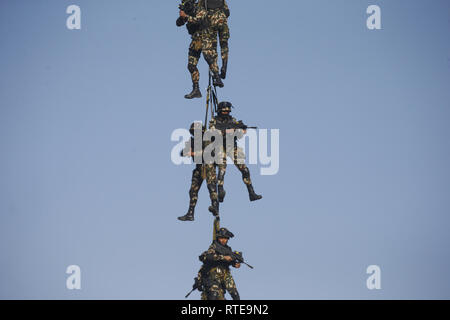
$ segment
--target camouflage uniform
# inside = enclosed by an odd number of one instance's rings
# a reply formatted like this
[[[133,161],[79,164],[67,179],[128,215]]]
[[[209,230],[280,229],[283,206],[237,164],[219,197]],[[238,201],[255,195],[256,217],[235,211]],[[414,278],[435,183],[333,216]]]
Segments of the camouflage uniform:
[[[222,133],[224,137],[224,142],[222,151],[223,159],[222,163],[217,165],[218,169],[218,182],[217,180],[219,196],[219,201],[222,202],[225,196],[224,183],[224,178],[226,173],[227,165],[227,156],[231,158],[234,164],[241,173],[242,175],[242,179],[248,190],[251,202],[263,198],[255,193],[253,187],[249,169],[245,163],[245,154],[241,147],[237,147],[236,141],[232,141],[233,145],[226,145],[226,134]],[[220,116],[220,115],[210,120],[210,129],[215,129],[217,124],[225,125],[230,124],[230,125],[242,123],[241,121],[237,121],[235,118],[229,115],[227,116]]]
[[[207,182],[207,187],[210,195],[211,205],[208,210],[216,216],[220,215],[219,214],[219,206],[217,188],[216,168],[214,163],[203,163],[201,164],[197,164],[192,174],[191,186],[189,192],[190,201],[188,213],[184,216],[178,217],[179,220],[184,221],[193,221],[195,208],[198,200],[198,193],[205,178]],[[195,152],[195,142],[193,136],[188,143],[184,151],[191,152],[193,149]],[[191,134],[194,135],[194,125],[196,124],[191,124]],[[207,147],[208,143],[206,142],[202,142],[203,146],[203,150]],[[191,157],[195,160],[194,156]]]
[[[204,264],[200,270],[198,276],[202,284],[202,300],[225,300],[225,290],[229,293],[234,300],[240,300],[239,294],[237,290],[236,285],[230,271],[230,267],[231,263],[226,261],[223,255],[218,254],[215,249],[216,241],[214,241],[207,251],[206,251],[199,257],[200,261]]]
[[[192,40],[189,47],[188,62],[188,69],[191,75],[192,83],[195,85],[199,85],[200,75],[198,68],[197,68],[199,60],[201,55],[202,49],[202,37],[200,31],[198,31],[192,35]]]
[[[218,178],[218,184],[224,186],[224,177],[226,172],[227,164],[227,157],[230,157],[233,161],[235,165],[241,173],[244,184],[251,185],[252,183],[250,176],[249,170],[245,163],[245,153],[241,148],[236,145],[227,145],[225,140],[223,145],[222,150],[223,159],[222,164],[218,164],[219,171]],[[221,122],[225,121],[229,123],[239,123],[235,118],[230,116],[229,118],[223,119],[218,117],[214,118],[210,121],[210,128],[215,129],[217,122]],[[224,134],[224,141],[226,137]]]
[[[218,195],[216,189],[216,184],[217,182],[215,166],[214,164],[197,164],[192,174],[191,186],[189,191],[190,201],[189,207],[195,208],[198,200],[198,194],[202,184],[204,180],[203,173],[203,167],[206,174],[206,179],[211,201],[213,202],[218,200]]]
[[[209,0],[201,0],[199,3],[199,9],[195,17],[190,15],[188,18],[188,22],[202,24],[204,27],[202,31],[202,49],[204,57],[208,64],[213,75],[217,77],[219,73],[217,45],[217,38],[219,35],[219,39],[221,48],[221,54],[224,65],[222,69],[222,78],[225,78],[226,68],[229,52],[228,41],[230,37],[230,33],[227,21],[229,14],[229,9],[225,1],[223,1],[223,7],[214,9],[208,8],[207,10],[205,4]]]
[[[187,24],[186,26],[189,34],[191,35],[191,42],[189,47],[188,56],[188,65],[187,67],[190,73],[193,86],[193,89],[191,93],[185,95],[185,98],[188,99],[198,98],[202,97],[199,86],[200,75],[199,71],[197,67],[202,51],[202,28],[201,24],[197,23],[192,23],[188,21],[188,18],[180,16],[177,20],[177,26],[181,27],[183,25]],[[199,8],[198,2],[196,2],[193,7],[189,9],[193,11],[189,13],[195,15]]]

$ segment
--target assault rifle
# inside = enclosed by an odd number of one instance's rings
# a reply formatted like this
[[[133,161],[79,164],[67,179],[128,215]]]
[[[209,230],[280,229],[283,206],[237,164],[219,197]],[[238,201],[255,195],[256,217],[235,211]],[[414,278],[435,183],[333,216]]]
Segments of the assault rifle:
[[[190,295],[193,292],[198,289],[200,291],[202,291],[202,286],[199,279],[198,278],[197,276],[195,279],[194,277],[194,282],[193,289],[185,296],[186,300]]]
[[[220,243],[216,243],[215,249],[217,253],[218,253],[225,256],[229,256],[233,259],[232,262],[234,264],[238,263],[247,265],[249,268],[253,269],[254,267],[245,262],[242,252],[234,251],[235,252],[232,251],[228,248],[219,244]]]
[[[239,129],[243,130],[252,129],[256,129],[259,127],[252,126],[248,126],[242,123],[244,122],[240,121],[237,123],[216,123],[215,126],[216,129],[221,131],[225,131],[228,129],[232,129],[236,130]]]
[[[183,11],[189,16],[195,16],[196,14],[196,5],[195,0],[182,0],[181,4],[179,5],[179,9]],[[193,35],[201,29],[201,26],[198,24],[187,23],[188,19],[180,16],[176,21],[176,26],[180,27],[186,24],[186,27],[190,35]]]
[[[191,16],[195,16],[195,6],[196,8],[195,0],[182,0],[181,4],[179,5],[179,9],[185,12],[187,15]]]

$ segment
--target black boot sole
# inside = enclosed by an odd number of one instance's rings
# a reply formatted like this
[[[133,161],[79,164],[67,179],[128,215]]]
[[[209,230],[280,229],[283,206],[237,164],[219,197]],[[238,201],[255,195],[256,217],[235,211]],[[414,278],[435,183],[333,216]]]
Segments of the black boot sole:
[[[181,221],[194,221],[194,217],[190,218],[185,218],[184,216],[182,217],[178,217],[177,219]]]
[[[262,196],[257,196],[259,197],[251,197],[250,200],[251,202],[259,200],[263,198]]]
[[[201,93],[200,95],[188,96],[190,95],[185,95],[184,98],[187,99],[202,98],[202,97]]]

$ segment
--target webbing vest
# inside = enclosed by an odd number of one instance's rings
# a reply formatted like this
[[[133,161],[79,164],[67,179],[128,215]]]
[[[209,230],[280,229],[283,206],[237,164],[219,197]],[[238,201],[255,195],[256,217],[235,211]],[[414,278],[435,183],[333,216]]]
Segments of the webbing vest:
[[[205,2],[207,9],[223,9],[225,5],[225,1],[223,0],[205,0]]]

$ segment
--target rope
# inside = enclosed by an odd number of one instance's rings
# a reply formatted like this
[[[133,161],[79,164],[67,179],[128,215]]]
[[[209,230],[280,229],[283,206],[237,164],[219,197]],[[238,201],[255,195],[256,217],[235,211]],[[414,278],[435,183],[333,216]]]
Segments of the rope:
[[[210,109],[209,108],[211,104],[211,119],[213,119],[217,113],[218,103],[217,93],[217,89],[216,87],[212,85],[212,74],[213,73],[209,72],[209,82],[207,90],[206,105],[206,111],[204,129],[208,128],[208,114]]]
[[[210,96],[211,94],[211,81],[212,79],[211,72],[209,72],[209,82],[207,90],[206,105],[206,110],[204,126],[205,132],[208,127],[208,118],[209,106],[211,98]]]

